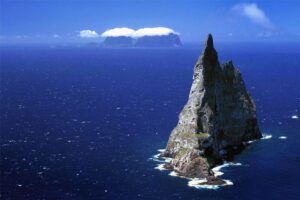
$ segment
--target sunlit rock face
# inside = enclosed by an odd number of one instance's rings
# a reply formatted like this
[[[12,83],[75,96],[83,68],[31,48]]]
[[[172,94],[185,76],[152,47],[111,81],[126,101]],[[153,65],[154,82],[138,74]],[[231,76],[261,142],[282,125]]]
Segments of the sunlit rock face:
[[[145,36],[138,38],[135,44],[135,47],[180,47],[182,44],[180,39],[178,35],[176,34],[171,33],[167,35]]]
[[[204,184],[223,184],[223,181],[215,177],[213,173],[210,169],[214,166],[221,163],[225,159],[232,159],[234,155],[242,150],[244,142],[255,139],[261,138],[261,133],[257,124],[255,103],[247,91],[243,80],[240,71],[233,65],[232,61],[222,64],[219,63],[217,53],[214,47],[212,35],[210,33],[207,38],[205,47],[194,68],[193,81],[188,100],[180,114],[178,123],[171,133],[166,150],[162,155],[173,158],[173,159],[166,167],[175,171],[183,176],[194,178],[205,178],[209,181]]]

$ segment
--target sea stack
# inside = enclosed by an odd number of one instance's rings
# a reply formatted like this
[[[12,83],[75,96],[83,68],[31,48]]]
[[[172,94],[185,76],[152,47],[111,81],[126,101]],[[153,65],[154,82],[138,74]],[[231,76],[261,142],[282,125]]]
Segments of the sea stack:
[[[208,34],[204,50],[196,63],[194,68],[193,81],[188,100],[180,114],[178,123],[171,133],[166,149],[161,156],[173,158],[170,163],[165,164],[165,167],[174,171],[181,176],[189,178],[199,178],[208,180],[202,184],[222,185],[226,182],[216,177],[211,169],[225,160],[232,160],[234,155],[243,149],[245,142],[261,138],[261,133],[257,123],[255,103],[247,91],[243,80],[240,71],[234,66],[232,61],[220,65],[218,59],[218,55],[214,47],[212,35]]]

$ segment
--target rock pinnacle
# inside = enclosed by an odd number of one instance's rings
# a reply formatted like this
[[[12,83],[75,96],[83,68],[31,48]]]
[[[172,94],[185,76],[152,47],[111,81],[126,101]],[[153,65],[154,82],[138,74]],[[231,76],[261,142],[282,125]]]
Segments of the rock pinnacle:
[[[214,65],[218,64],[218,58],[216,50],[214,49],[213,38],[211,34],[209,33],[207,37],[204,50],[201,57],[202,58],[202,62],[205,63],[212,65]]]
[[[208,49],[213,49],[214,48],[212,35],[209,33],[206,40],[206,44],[205,48]]]

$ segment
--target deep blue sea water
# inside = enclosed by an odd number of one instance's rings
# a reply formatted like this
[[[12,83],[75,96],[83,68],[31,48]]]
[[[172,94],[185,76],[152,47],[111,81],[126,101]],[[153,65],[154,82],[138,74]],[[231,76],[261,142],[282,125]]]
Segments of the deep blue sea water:
[[[192,80],[193,66],[201,52],[201,48],[161,49],[107,49],[79,47],[17,46],[1,46],[0,74],[1,120],[1,199],[22,200],[50,199],[77,200],[170,199],[198,199],[211,200],[228,199],[232,200],[273,199],[287,199],[292,200],[300,198],[299,182],[300,178],[300,119],[292,119],[292,116],[300,116],[300,46],[272,44],[249,45],[233,45],[217,45],[220,61],[232,59],[241,71],[247,86],[257,105],[257,111],[260,127],[264,133],[273,135],[271,139],[255,142],[235,158],[237,162],[241,162],[243,166],[224,168],[223,178],[229,179],[235,184],[215,190],[196,189],[187,186],[187,180],[169,176],[168,172],[155,170],[156,163],[148,159],[157,153],[157,149],[164,148],[172,128],[176,125],[179,113],[187,99]],[[277,139],[285,135],[287,139]]]

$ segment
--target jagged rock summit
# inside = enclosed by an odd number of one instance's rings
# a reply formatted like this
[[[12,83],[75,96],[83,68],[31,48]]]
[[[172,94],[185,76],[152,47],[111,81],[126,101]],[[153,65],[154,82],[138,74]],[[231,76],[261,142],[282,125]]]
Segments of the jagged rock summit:
[[[218,55],[214,47],[212,35],[210,33],[207,38],[205,47],[194,68],[193,81],[188,100],[180,114],[178,123],[171,133],[166,149],[161,156],[173,158],[170,163],[165,164],[166,168],[173,170],[181,176],[192,178],[206,178],[207,181],[202,184],[209,184],[220,185],[224,184],[224,180],[216,178],[211,168],[221,163],[225,160],[233,159],[233,155],[241,151],[247,141],[261,138],[261,133],[257,124],[255,103],[247,91],[240,72],[231,61],[220,65],[218,59]]]

